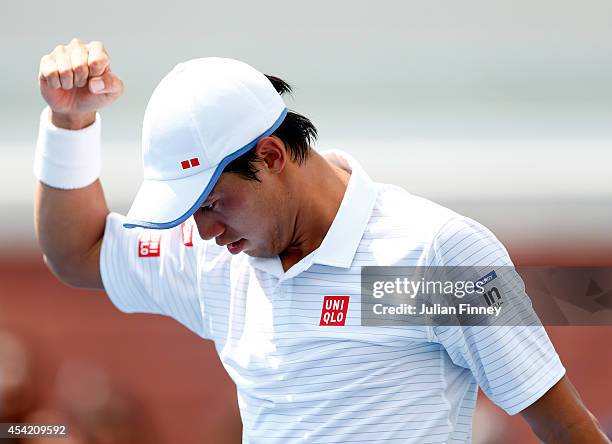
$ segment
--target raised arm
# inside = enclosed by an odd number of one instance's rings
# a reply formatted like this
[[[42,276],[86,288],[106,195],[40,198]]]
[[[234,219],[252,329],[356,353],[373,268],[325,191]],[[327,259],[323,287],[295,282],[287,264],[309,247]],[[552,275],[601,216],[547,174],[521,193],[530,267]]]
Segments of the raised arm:
[[[41,117],[41,125],[35,170],[39,179],[36,187],[34,215],[36,235],[46,263],[54,274],[67,284],[80,287],[102,288],[99,266],[99,254],[108,210],[102,188],[95,171],[89,166],[88,157],[93,164],[99,155],[99,124],[96,120],[96,111],[114,102],[123,93],[123,82],[110,70],[110,58],[101,42],[84,43],[74,38],[67,46],[59,45],[50,53],[42,57],[38,79],[41,93],[48,105]]]

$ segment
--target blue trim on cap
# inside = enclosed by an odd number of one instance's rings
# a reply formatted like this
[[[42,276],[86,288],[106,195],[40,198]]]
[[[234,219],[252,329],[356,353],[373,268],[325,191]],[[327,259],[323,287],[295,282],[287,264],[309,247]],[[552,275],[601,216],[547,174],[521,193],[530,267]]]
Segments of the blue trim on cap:
[[[184,214],[178,218],[170,222],[161,223],[157,223],[138,220],[130,220],[123,224],[124,228],[133,228],[140,227],[152,229],[165,229],[172,228],[177,226],[189,218],[203,203],[218,180],[226,166],[232,161],[247,152],[254,147],[261,138],[268,136],[274,132],[279,127],[286,117],[288,111],[285,107],[281,114],[272,126],[262,134],[246,145],[224,158],[216,168],[214,174],[203,192],[191,208]]]

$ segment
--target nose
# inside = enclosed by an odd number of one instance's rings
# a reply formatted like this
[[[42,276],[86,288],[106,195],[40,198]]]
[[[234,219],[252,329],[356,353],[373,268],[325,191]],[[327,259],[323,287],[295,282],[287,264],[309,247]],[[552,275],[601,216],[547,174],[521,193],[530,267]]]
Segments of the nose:
[[[225,225],[216,220],[208,214],[204,214],[202,211],[198,210],[194,215],[194,219],[196,223],[200,237],[205,240],[209,240],[214,238],[224,233],[226,229]]]

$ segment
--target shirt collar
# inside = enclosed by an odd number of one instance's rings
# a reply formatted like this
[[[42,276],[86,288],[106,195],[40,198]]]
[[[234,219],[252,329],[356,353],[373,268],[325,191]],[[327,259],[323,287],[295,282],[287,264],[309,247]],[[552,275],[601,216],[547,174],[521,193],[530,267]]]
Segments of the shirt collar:
[[[353,157],[346,153],[338,150],[327,150],[319,153],[331,163],[351,173],[348,185],[337,213],[329,229],[320,246],[310,254],[304,258],[287,272],[292,275],[304,270],[314,263],[333,267],[350,268],[368,222],[377,197],[378,191],[375,184]],[[266,258],[248,257],[251,265],[273,274],[283,273],[279,258]]]
[[[315,251],[313,262],[323,265],[346,268],[350,267],[368,222],[377,197],[377,187],[354,158],[348,154],[338,150],[331,150],[320,153],[331,163],[351,173],[350,179],[339,209],[328,231],[319,248]]]

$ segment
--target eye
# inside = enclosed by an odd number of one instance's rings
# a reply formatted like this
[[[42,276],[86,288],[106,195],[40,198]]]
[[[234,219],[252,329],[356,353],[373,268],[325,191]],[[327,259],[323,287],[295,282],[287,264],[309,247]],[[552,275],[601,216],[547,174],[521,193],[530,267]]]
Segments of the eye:
[[[217,205],[217,203],[218,202],[214,201],[205,206],[202,206],[202,210],[210,211],[216,209]]]

